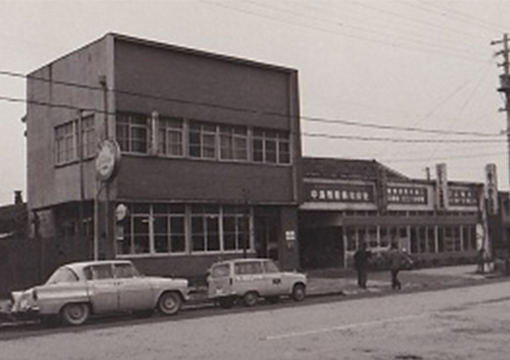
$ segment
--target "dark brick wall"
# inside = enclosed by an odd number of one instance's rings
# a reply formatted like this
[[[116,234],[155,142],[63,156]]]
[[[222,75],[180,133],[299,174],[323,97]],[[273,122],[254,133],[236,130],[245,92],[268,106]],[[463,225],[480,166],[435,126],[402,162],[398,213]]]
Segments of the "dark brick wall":
[[[147,44],[115,39],[115,85],[118,90],[151,95],[153,98],[134,96],[117,93],[117,110],[142,112],[149,114],[155,110],[162,114],[216,122],[241,123],[273,128],[290,129],[289,118],[284,116],[272,116],[267,113],[291,114],[291,98],[297,95],[297,83],[291,87],[291,77],[297,76],[295,71],[268,66],[201,53],[195,51],[178,49],[170,46],[145,46]],[[253,110],[249,112],[235,110],[231,108]],[[185,101],[168,101],[170,99]],[[214,106],[203,106],[209,104]]]
[[[250,202],[270,202],[277,203],[293,201],[292,175],[291,167],[285,166],[264,166],[248,164],[236,164],[204,161],[178,160],[150,157],[125,156],[122,161],[122,166],[116,182],[118,199],[147,200],[185,200],[216,201],[225,203],[232,202],[244,202],[247,195]],[[243,194],[243,189],[249,190],[249,195]]]

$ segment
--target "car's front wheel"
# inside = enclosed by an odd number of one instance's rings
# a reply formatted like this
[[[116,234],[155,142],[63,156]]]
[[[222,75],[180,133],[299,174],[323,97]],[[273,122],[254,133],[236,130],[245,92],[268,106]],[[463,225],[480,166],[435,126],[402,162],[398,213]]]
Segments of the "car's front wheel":
[[[245,294],[243,298],[244,305],[248,307],[251,307],[257,304],[258,300],[258,295],[256,292],[252,291],[250,291]]]
[[[305,299],[306,293],[306,289],[304,285],[302,284],[297,284],[293,286],[291,297],[296,301],[302,301]]]
[[[84,323],[88,320],[90,313],[90,308],[88,304],[82,303],[72,303],[65,305],[61,312],[61,318],[63,322],[68,325],[80,325]]]
[[[180,309],[182,305],[182,299],[179,293],[173,292],[164,292],[160,297],[158,304],[158,309],[162,314],[167,315],[172,315],[177,313]]]

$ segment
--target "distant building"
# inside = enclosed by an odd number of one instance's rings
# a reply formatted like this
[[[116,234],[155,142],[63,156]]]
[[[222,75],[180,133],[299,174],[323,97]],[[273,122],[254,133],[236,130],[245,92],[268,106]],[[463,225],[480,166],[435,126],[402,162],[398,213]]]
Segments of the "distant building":
[[[24,239],[27,235],[27,223],[28,219],[27,214],[27,204],[23,201],[21,191],[15,191],[14,203],[9,205],[0,206],[0,240],[11,239]]]
[[[28,206],[38,225],[32,229],[43,245],[42,262],[48,271],[64,261],[95,258],[130,258],[147,273],[201,276],[213,261],[233,257],[251,256],[274,257],[286,270],[298,267],[298,252],[296,243],[301,150],[300,138],[298,82],[296,70],[213,54],[115,34],[108,35],[31,73],[28,78],[27,146],[28,150]],[[115,165],[115,144],[108,140],[114,140],[120,147],[121,161]],[[103,147],[99,172],[95,159],[99,145]]]

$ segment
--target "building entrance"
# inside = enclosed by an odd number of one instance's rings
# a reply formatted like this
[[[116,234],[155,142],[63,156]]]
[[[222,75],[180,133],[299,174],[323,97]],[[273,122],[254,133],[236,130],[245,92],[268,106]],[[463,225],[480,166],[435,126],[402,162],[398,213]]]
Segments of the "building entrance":
[[[344,261],[343,234],[341,227],[326,227],[324,228],[304,228],[300,230],[299,238],[300,240],[300,265],[306,269],[312,269],[336,267],[344,267]]]

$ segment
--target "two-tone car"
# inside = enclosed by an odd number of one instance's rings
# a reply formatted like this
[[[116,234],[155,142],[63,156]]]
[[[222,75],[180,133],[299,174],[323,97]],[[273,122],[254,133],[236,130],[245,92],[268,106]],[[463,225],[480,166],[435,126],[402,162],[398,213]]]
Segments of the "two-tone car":
[[[306,295],[306,290],[307,278],[305,274],[294,272],[282,272],[272,260],[268,259],[234,259],[236,260],[223,261],[215,263],[209,269],[207,278],[208,288],[208,297],[216,301],[221,307],[228,308],[233,306],[236,301],[242,301],[245,306],[252,306],[256,304],[259,298],[264,298],[272,303],[278,302],[281,296],[288,296],[292,298],[296,301],[303,301]]]
[[[188,300],[188,281],[184,279],[147,276],[141,275],[132,262],[125,260],[77,262],[61,266],[51,275],[45,284],[22,291],[11,293],[12,303],[10,312],[13,317],[37,317],[44,320],[57,318],[68,325],[81,325],[92,315],[125,312],[143,315],[150,315],[156,310],[165,315],[176,314],[180,309],[184,301]]]

